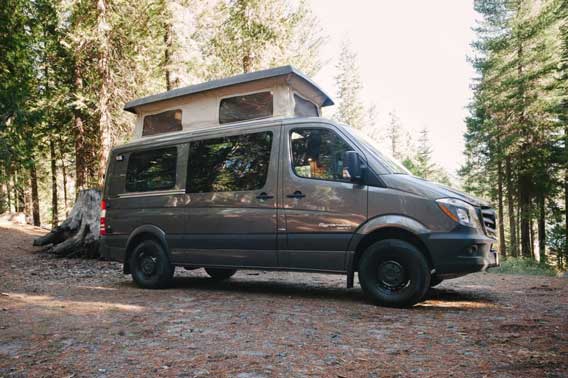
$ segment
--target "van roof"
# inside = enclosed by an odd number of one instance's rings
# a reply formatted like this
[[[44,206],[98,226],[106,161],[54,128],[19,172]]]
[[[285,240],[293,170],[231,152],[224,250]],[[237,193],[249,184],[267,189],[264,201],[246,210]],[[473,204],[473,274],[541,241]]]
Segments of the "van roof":
[[[222,131],[228,133],[244,129],[252,129],[278,124],[292,124],[309,122],[312,123],[325,123],[336,124],[335,122],[321,117],[271,117],[269,118],[240,122],[212,127],[208,126],[181,131],[165,133],[133,140],[133,141],[114,147],[113,151],[118,151],[135,149],[138,147],[151,147],[156,145],[167,144],[178,141],[181,143],[185,139],[197,136],[205,136]]]
[[[329,106],[334,104],[333,100],[316,84],[305,75],[288,64],[287,66],[280,67],[242,74],[217,80],[214,80],[198,84],[179,88],[158,94],[145,97],[128,102],[123,109],[136,114],[136,108],[145,105],[172,99],[184,96],[191,95],[212,90],[260,80],[288,75],[292,75],[305,82],[317,92],[320,93],[324,100],[321,106]]]

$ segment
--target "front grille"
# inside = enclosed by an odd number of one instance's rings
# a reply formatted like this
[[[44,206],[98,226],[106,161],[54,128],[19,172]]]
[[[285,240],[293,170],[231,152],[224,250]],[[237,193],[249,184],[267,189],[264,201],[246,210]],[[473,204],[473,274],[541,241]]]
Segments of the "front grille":
[[[486,235],[492,238],[496,238],[497,233],[496,226],[497,228],[496,219],[496,214],[494,209],[486,207],[481,209],[481,218],[484,229]]]

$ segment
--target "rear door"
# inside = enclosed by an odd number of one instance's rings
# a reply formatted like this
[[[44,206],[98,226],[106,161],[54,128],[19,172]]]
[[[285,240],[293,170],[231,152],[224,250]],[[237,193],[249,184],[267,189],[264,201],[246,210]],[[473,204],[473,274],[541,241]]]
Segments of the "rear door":
[[[165,231],[168,242],[183,232],[184,211],[180,204],[184,199],[185,191],[183,187],[185,174],[183,170],[183,157],[186,153],[187,146],[181,145],[168,145],[170,146],[151,147],[129,152],[114,153],[112,157],[111,170],[108,178],[110,191],[107,198],[107,232],[111,239],[124,241],[133,230],[142,225],[154,225]]]
[[[186,205],[187,216],[184,236],[175,252],[176,260],[188,265],[209,266],[277,267],[276,231],[277,227],[277,179],[280,127],[279,125],[210,136],[190,142],[187,168]]]
[[[285,219],[286,247],[280,251],[281,266],[288,268],[334,271],[344,271],[347,246],[358,226],[367,219],[367,186],[351,183],[343,169],[343,156],[346,151],[357,150],[333,126],[317,123],[312,124],[288,125],[283,128],[281,164],[282,190],[281,195]]]

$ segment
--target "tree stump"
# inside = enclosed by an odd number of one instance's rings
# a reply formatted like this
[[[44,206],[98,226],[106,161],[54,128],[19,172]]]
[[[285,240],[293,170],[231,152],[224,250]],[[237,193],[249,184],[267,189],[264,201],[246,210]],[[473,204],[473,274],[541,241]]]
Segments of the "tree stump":
[[[99,241],[101,193],[95,189],[81,190],[78,197],[67,219],[47,234],[41,237],[37,238],[33,241],[33,246],[49,246],[43,250],[61,257],[81,257],[94,258],[99,257],[98,247]]]

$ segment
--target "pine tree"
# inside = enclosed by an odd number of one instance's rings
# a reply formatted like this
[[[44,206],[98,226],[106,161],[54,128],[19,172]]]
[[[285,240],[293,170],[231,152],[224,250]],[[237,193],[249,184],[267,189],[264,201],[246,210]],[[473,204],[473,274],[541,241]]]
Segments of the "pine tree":
[[[425,127],[420,131],[420,135],[418,141],[418,148],[415,159],[415,168],[417,176],[427,179],[431,179],[434,172],[434,166],[431,160],[432,158],[432,150],[429,139],[428,135],[428,131],[426,127]]]
[[[318,21],[303,2],[297,3],[287,0],[283,1],[273,0],[233,0],[220,2],[213,10],[214,15],[204,16],[200,25],[201,31],[194,36],[200,41],[200,47],[204,57],[203,64],[203,78],[208,80],[282,65],[291,64],[309,74],[314,74],[320,69],[319,51],[324,41]]]
[[[362,85],[358,68],[357,60],[357,56],[352,50],[348,42],[344,41],[342,45],[337,65],[337,74],[335,78],[338,94],[339,103],[335,118],[338,122],[343,123],[358,129],[362,129],[364,125],[364,107],[361,100],[361,93]]]
[[[389,118],[387,128],[387,141],[389,145],[389,151],[391,156],[398,160],[404,160],[400,150],[401,148],[401,124],[399,119],[394,110],[389,113]]]

